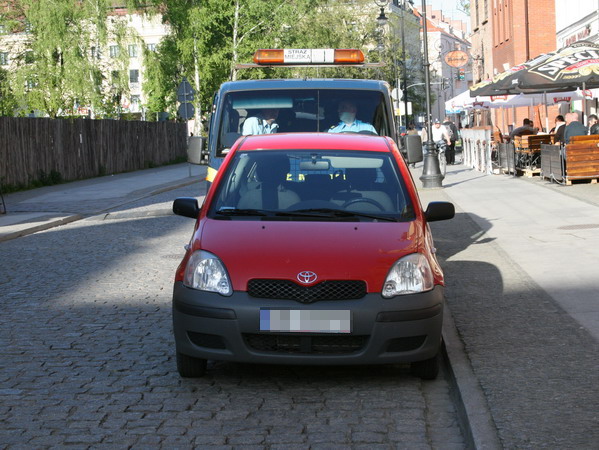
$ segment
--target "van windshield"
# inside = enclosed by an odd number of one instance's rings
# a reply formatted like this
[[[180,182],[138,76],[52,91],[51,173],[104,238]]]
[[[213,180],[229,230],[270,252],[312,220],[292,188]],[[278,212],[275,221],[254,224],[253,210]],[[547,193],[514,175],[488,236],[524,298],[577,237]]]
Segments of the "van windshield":
[[[391,135],[390,112],[386,110],[384,98],[381,92],[335,89],[283,89],[279,90],[260,90],[228,93],[223,100],[217,149],[217,156],[222,157],[240,135],[272,133],[305,132],[354,132],[387,136]],[[345,118],[354,116],[356,120],[348,128],[340,118],[341,113],[346,113]]]

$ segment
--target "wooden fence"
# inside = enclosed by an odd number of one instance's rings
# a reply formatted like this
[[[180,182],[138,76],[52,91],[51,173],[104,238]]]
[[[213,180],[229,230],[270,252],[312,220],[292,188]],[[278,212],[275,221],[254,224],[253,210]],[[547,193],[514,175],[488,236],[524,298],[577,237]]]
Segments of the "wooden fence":
[[[69,181],[142,169],[154,165],[160,165],[186,156],[187,140],[185,124],[170,122],[153,122],[109,120],[22,118],[0,117],[0,185],[9,186],[27,185],[44,176],[58,173],[62,180]]]

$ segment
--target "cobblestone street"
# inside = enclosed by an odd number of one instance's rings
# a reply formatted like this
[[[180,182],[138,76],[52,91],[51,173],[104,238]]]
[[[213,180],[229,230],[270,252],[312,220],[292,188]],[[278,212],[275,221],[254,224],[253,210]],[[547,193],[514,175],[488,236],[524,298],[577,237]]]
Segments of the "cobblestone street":
[[[0,243],[2,258],[0,281],[2,313],[0,317],[0,448],[33,448],[72,445],[78,448],[178,447],[335,448],[464,448],[464,443],[450,396],[449,384],[443,374],[435,382],[422,382],[403,367],[315,367],[259,366],[210,362],[206,378],[194,380],[180,378],[175,368],[170,306],[173,275],[193,227],[193,221],[168,214],[173,197],[196,194],[197,186],[164,193],[144,200],[108,217],[97,216],[39,233]]]

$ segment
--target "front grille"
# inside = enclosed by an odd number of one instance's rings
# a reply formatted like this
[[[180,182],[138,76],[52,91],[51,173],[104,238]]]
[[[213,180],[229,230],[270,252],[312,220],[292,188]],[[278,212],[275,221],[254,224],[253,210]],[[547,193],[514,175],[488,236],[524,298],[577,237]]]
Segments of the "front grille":
[[[294,300],[303,303],[311,303],[316,301],[329,300],[339,300],[358,299],[363,298],[366,294],[366,286],[365,282],[352,280],[348,281],[324,281],[313,286],[301,286],[289,280],[279,280],[255,279],[248,282],[248,294],[253,297],[257,298],[274,299],[285,299]]]
[[[243,337],[246,344],[252,349],[264,352],[295,354],[301,353],[306,354],[320,354],[324,355],[339,354],[347,354],[357,352],[363,349],[367,342],[369,336],[347,335],[331,335],[324,336],[265,334],[244,334]]]

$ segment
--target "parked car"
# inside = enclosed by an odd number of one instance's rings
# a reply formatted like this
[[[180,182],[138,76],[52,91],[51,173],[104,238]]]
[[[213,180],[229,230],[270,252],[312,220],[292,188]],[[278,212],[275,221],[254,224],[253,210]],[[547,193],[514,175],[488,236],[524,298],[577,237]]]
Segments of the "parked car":
[[[454,208],[450,202],[432,202],[423,212],[411,175],[392,138],[354,134],[302,133],[242,137],[233,145],[200,208],[195,198],[178,198],[173,203],[174,213],[197,219],[191,241],[176,274],[173,299],[173,319],[178,371],[184,378],[204,375],[208,360],[226,360],[250,363],[328,365],[410,363],[414,372],[425,379],[435,378],[438,372],[444,300],[444,277],[436,257],[428,222],[453,218]]]

